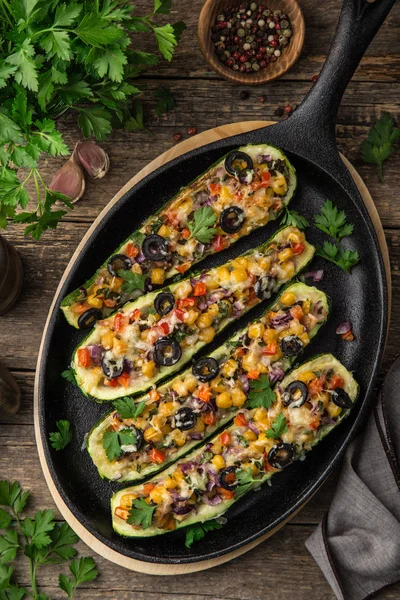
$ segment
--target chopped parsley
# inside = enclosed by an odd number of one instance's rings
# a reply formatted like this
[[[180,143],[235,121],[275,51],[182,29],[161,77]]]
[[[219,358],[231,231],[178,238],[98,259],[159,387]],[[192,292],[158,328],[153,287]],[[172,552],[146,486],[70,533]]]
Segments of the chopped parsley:
[[[248,397],[247,405],[250,409],[261,407],[270,408],[276,400],[276,393],[272,390],[268,374],[262,374],[259,379],[251,380],[250,385],[250,391]]]
[[[146,275],[140,275],[129,270],[124,270],[122,269],[118,271],[118,276],[122,278],[124,282],[122,286],[122,292],[129,294],[136,290],[144,290],[145,283],[146,279]]]
[[[141,401],[140,403],[136,403],[132,398],[128,397],[124,397],[113,402],[114,407],[118,413],[123,419],[136,418],[142,413],[146,405],[145,401]]]
[[[139,499],[135,499],[132,504],[127,521],[128,523],[143,527],[145,529],[151,526],[154,511],[156,507],[148,503],[142,498]]]
[[[200,208],[193,214],[193,220],[188,223],[188,226],[192,237],[205,244],[209,243],[216,233],[218,231],[213,227],[217,221],[217,217],[211,206],[205,206]]]
[[[288,430],[286,418],[283,413],[279,413],[275,420],[271,425],[271,428],[266,431],[267,438],[280,439],[284,433]]]
[[[135,431],[127,428],[119,431],[108,431],[104,433],[103,440],[103,446],[108,459],[111,463],[114,459],[118,459],[123,453],[122,446],[136,445],[137,441],[137,436]]]
[[[55,450],[62,450],[71,442],[72,438],[71,423],[67,420],[59,420],[55,423],[58,429],[58,432],[51,432],[49,435],[50,442],[52,446]]]

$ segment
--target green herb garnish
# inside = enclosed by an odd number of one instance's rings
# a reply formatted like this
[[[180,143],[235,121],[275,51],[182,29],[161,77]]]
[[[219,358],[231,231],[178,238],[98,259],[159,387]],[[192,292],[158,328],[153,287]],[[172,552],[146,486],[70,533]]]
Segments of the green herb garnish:
[[[320,214],[314,215],[314,222],[317,228],[324,232],[338,241],[339,241],[344,237],[351,235],[353,233],[354,227],[352,224],[347,222],[345,211],[339,211],[332,201],[328,199],[322,207]]]
[[[127,521],[130,524],[141,526],[145,529],[151,526],[154,511],[156,507],[149,504],[142,498],[138,499],[135,499],[132,504]]]
[[[368,139],[362,142],[360,149],[362,158],[366,163],[377,165],[380,179],[383,183],[383,172],[382,168],[383,162],[391,156],[394,150],[394,144],[400,137],[400,128],[396,126],[394,120],[390,114],[385,112],[370,130],[368,135]]]
[[[352,267],[358,263],[360,259],[358,251],[345,250],[341,245],[336,245],[326,241],[323,246],[317,247],[317,255],[335,264],[343,270],[349,273]]]
[[[67,420],[59,420],[55,423],[58,429],[58,432],[50,432],[49,437],[52,447],[56,450],[62,450],[71,442],[72,438],[71,423]]]
[[[286,418],[283,413],[279,413],[278,415],[271,425],[271,428],[266,431],[267,438],[280,439],[284,433],[288,430]]]
[[[125,419],[136,418],[142,413],[147,403],[144,401],[137,403],[130,397],[124,397],[113,402],[113,406],[117,411],[120,416]]]
[[[133,429],[126,428],[119,431],[108,431],[104,433],[103,438],[103,447],[106,453],[108,459],[111,463],[114,459],[118,459],[122,455],[123,451],[121,446],[136,445],[137,441],[137,435]]]
[[[176,103],[175,99],[172,93],[169,89],[164,88],[160,88],[156,90],[155,95],[157,99],[157,104],[155,110],[156,114],[160,117],[164,114],[170,111],[175,107]]]
[[[297,227],[300,229],[304,229],[310,225],[306,217],[294,210],[289,210],[285,205],[285,212],[281,221],[281,225]]]
[[[261,407],[270,408],[276,400],[276,395],[271,386],[268,374],[262,374],[259,379],[251,380],[250,383],[250,390],[248,396],[247,406],[251,409]]]
[[[201,207],[194,213],[192,221],[187,224],[191,233],[192,237],[205,244],[209,243],[216,233],[218,231],[213,226],[217,221],[217,217],[211,206],[204,206],[206,207]]]
[[[245,494],[252,488],[254,484],[259,482],[259,480],[254,479],[250,468],[245,470],[241,469],[236,472],[236,479],[238,484],[235,490],[235,499]]]
[[[68,381],[73,384],[76,385],[76,381],[75,374],[74,370],[72,368],[68,368],[61,373],[61,376]]]
[[[124,282],[121,289],[125,293],[130,294],[136,290],[144,290],[145,283],[146,279],[146,275],[140,275],[129,270],[124,270],[122,269],[118,271],[118,276],[122,278]]]
[[[73,559],[69,565],[73,578],[60,574],[59,579],[59,587],[67,594],[69,599],[73,598],[77,588],[82,582],[94,580],[98,574],[94,560],[90,557],[74,558],[77,552],[74,546],[78,543],[79,539],[66,522],[59,523],[54,520],[54,512],[50,510],[40,510],[31,517],[23,515],[29,496],[29,491],[23,492],[18,482],[0,481],[0,505],[5,508],[0,508],[0,527],[3,531],[0,537],[0,598],[6,600],[21,600],[27,596],[39,600],[48,600],[48,596],[40,590],[37,578],[38,572],[41,566],[59,564]],[[14,566],[11,564],[19,553],[27,558],[29,562],[29,573],[30,589],[20,586],[14,580]]]
[[[212,531],[216,530],[221,529],[223,525],[218,521],[214,519],[203,523],[196,523],[186,528],[186,534],[185,545],[187,548],[191,548],[192,544],[201,540],[205,537],[206,533]]]

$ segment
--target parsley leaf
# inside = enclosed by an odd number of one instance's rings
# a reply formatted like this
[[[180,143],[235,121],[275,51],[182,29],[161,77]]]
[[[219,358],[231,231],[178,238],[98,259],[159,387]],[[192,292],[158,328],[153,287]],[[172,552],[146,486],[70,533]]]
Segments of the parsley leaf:
[[[171,7],[171,0],[154,0],[154,14],[169,14]]]
[[[127,521],[130,524],[141,526],[145,529],[151,526],[154,511],[156,507],[146,503],[144,499],[140,498],[133,501],[129,514]]]
[[[216,233],[218,231],[213,226],[217,221],[217,217],[211,206],[204,206],[195,211],[192,221],[187,224],[191,233],[191,237],[195,238],[202,243],[206,244],[209,243]]]
[[[352,267],[358,263],[360,259],[358,251],[345,250],[341,245],[336,245],[329,242],[325,242],[323,247],[319,246],[316,253],[319,256],[335,264],[346,272],[350,273]]]
[[[283,413],[279,413],[278,415],[271,425],[271,429],[268,429],[266,432],[267,437],[270,438],[277,439],[281,438],[284,433],[288,430],[286,418]]]
[[[364,162],[377,165],[381,182],[383,182],[383,172],[382,168],[383,162],[391,156],[394,150],[394,144],[400,137],[400,128],[395,126],[395,122],[390,114],[385,112],[370,130],[367,140],[362,142],[360,149],[362,158]]]
[[[29,496],[29,491],[22,493],[21,488],[17,481],[11,483],[7,481],[3,480],[0,483],[0,505],[6,506],[11,508],[18,515],[24,508],[26,504],[27,500]]]
[[[351,235],[354,229],[353,225],[347,222],[345,211],[339,211],[332,201],[328,199],[321,208],[321,213],[314,216],[314,221],[317,228],[339,241],[344,237]]]
[[[111,119],[111,114],[107,109],[98,106],[87,108],[80,108],[79,111],[78,123],[82,130],[84,137],[88,137],[92,135],[100,140],[106,139],[112,130]]]
[[[129,294],[136,290],[144,290],[144,287],[146,279],[146,275],[139,275],[135,273],[121,269],[118,272],[118,276],[122,278],[124,282],[122,286],[122,292]]]
[[[309,226],[308,220],[301,214],[294,210],[290,210],[285,206],[285,213],[281,221],[281,225],[297,227],[300,229],[304,229]]]
[[[18,535],[16,530],[12,529],[6,529],[3,535],[0,536],[0,563],[7,563],[12,561],[15,559],[17,552],[20,547],[18,540]]]
[[[250,391],[249,391],[247,404],[250,409],[261,407],[270,408],[276,400],[276,395],[271,386],[268,374],[262,374],[259,379],[251,380],[250,385]]]
[[[39,550],[51,544],[51,538],[49,534],[55,527],[54,514],[53,510],[43,510],[36,512],[36,513],[33,519],[27,516],[21,523],[21,527],[23,534],[31,539],[31,544]]]
[[[144,401],[137,403],[130,397],[124,397],[113,402],[114,407],[118,413],[123,419],[136,418],[142,413],[147,403]]]
[[[119,431],[108,431],[104,433],[103,438],[103,447],[106,453],[108,459],[111,463],[114,459],[118,459],[122,455],[123,451],[121,446],[125,446],[136,445],[137,441],[137,437],[135,431],[132,429],[127,428]]]
[[[75,374],[74,370],[72,368],[68,368],[61,373],[61,376],[68,381],[73,384],[76,385],[76,381]]]
[[[206,533],[212,531],[216,530],[221,529],[223,525],[215,519],[212,520],[203,522],[204,523],[196,523],[186,528],[186,533],[185,546],[190,549],[193,543],[201,540],[205,537]]]
[[[253,478],[252,470],[249,468],[245,470],[243,469],[236,471],[236,479],[238,484],[235,490],[235,499],[247,493],[253,486],[253,485],[259,481]]]
[[[72,579],[63,574],[60,574],[59,579],[59,586],[67,595],[70,600],[74,595],[77,587],[82,583],[95,580],[97,578],[98,574],[94,560],[90,557],[82,557],[72,561],[69,567],[72,574]]]
[[[160,117],[174,108],[176,104],[175,98],[174,97],[169,89],[160,88],[154,93],[158,101],[155,110],[156,114]]]
[[[186,26],[180,21],[179,24],[175,24],[175,26],[168,24],[162,25],[164,26],[153,27],[153,31],[155,35],[159,50],[166,60],[170,62],[172,59],[175,47],[178,43],[175,33],[175,27],[177,26],[181,34],[183,30]]]
[[[65,448],[72,440],[72,434],[70,422],[67,420],[59,420],[55,423],[59,431],[57,432],[52,432],[48,435],[52,446],[55,450],[61,450]]]

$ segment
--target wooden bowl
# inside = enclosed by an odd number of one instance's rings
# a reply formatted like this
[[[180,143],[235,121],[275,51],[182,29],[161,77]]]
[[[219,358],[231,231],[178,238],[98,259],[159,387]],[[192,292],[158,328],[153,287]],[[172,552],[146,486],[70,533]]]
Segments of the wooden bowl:
[[[211,37],[211,28],[215,23],[217,17],[225,7],[241,4],[241,0],[206,0],[199,16],[198,27],[198,37],[202,53],[213,70],[226,79],[240,84],[251,85],[259,85],[279,78],[293,66],[299,57],[303,46],[305,33],[305,24],[303,15],[297,0],[265,0],[265,6],[273,11],[280,9],[283,13],[288,15],[292,28],[293,34],[288,45],[282,49],[282,54],[277,61],[268,64],[266,68],[257,72],[249,73],[242,73],[233,70],[223,64],[216,55]]]

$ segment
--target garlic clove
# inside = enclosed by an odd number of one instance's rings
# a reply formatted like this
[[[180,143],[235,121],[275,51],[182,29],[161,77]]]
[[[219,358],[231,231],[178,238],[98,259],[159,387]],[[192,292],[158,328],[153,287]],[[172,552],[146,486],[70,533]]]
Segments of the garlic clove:
[[[59,192],[70,198],[72,202],[78,201],[82,196],[85,190],[85,177],[82,169],[75,159],[73,154],[70,158],[57,172],[53,178],[49,186],[50,190]]]
[[[76,143],[74,154],[77,160],[80,164],[83,167],[90,177],[95,178],[103,178],[109,169],[110,163],[108,155],[102,148],[93,142],[89,141],[85,141]]]

